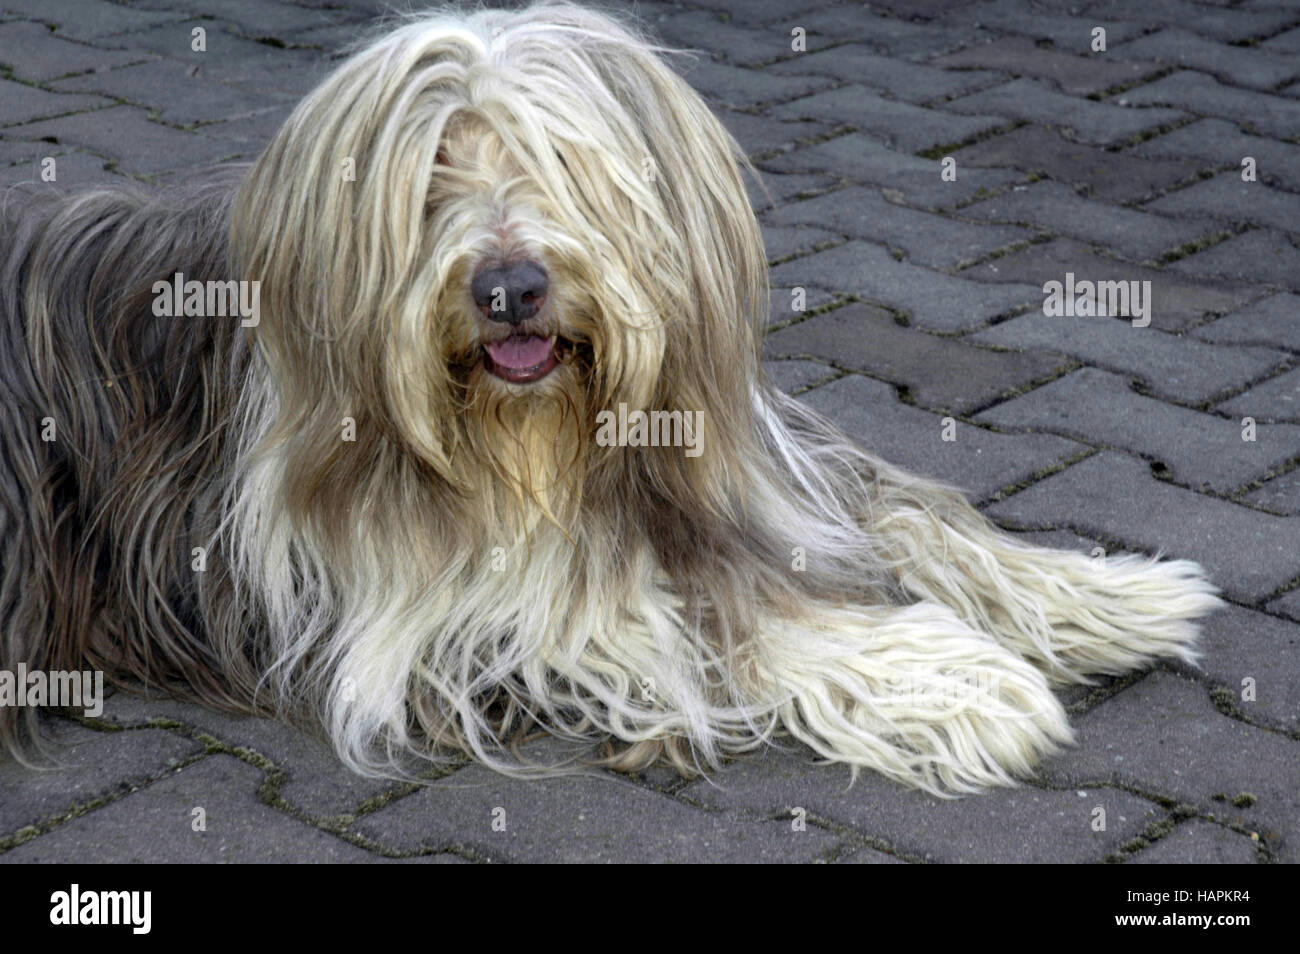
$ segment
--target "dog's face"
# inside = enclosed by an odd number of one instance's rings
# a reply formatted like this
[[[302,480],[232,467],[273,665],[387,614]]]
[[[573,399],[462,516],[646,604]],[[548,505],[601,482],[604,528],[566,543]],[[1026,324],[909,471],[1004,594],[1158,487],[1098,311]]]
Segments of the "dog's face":
[[[431,477],[465,489],[491,474],[532,498],[567,479],[566,494],[617,451],[592,442],[596,412],[617,407],[698,411],[719,420],[746,410],[758,371],[758,332],[768,307],[761,237],[743,187],[733,141],[697,95],[640,40],[603,15],[564,4],[511,13],[484,12],[464,21],[415,20],[352,57],[300,105],[257,163],[236,202],[235,254],[247,276],[262,281],[262,323],[256,334],[280,395],[279,439],[328,444],[345,416],[418,462]],[[703,461],[665,465],[701,471]]]

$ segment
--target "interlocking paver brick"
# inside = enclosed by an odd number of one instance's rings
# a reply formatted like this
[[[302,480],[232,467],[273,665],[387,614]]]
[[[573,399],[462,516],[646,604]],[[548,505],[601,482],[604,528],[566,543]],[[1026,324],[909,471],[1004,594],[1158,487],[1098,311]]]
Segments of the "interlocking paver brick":
[[[1260,44],[1260,49],[1273,53],[1300,53],[1300,26],[1297,26],[1271,37]]]
[[[232,27],[249,36],[272,36],[287,40],[296,38],[301,32],[346,21],[356,21],[365,17],[363,12],[337,8],[333,3],[317,3],[304,6],[278,0],[204,0],[180,3],[175,0],[158,0],[155,6],[176,9],[185,9],[194,14],[219,21],[223,27]]]
[[[1100,17],[1112,17],[1153,26],[1176,24],[1193,31],[1225,42],[1240,41],[1268,35],[1295,21],[1295,12],[1277,8],[1254,11],[1225,9],[1187,0],[1144,0],[1139,5],[1123,0],[1103,0],[1088,7],[1088,14]]]
[[[833,176],[810,174],[774,174],[759,170],[762,189],[752,176],[745,175],[745,183],[749,198],[757,213],[809,193],[819,193],[836,185],[836,180]]]
[[[1169,331],[1181,331],[1208,318],[1234,310],[1260,294],[1253,286],[1220,280],[1212,282],[1199,281],[1164,269],[1141,265],[1097,254],[1087,246],[1071,239],[1059,238],[1049,242],[1036,244],[963,270],[959,275],[976,280],[1017,282],[1041,286],[1049,281],[1064,281],[1067,273],[1074,273],[1076,281],[1152,281],[1151,328]],[[1282,344],[1282,340],[1252,340],[1248,343],[1268,345]]]
[[[1132,60],[1122,61],[1098,54],[1069,52],[1039,46],[1028,37],[999,37],[991,43],[970,46],[930,61],[934,65],[956,68],[975,68],[1047,80],[1066,93],[1084,96],[1134,82],[1150,74],[1159,68],[1157,64]]]
[[[1271,188],[1263,183],[1243,181],[1239,172],[1227,172],[1176,191],[1146,204],[1142,208],[1171,215],[1201,216],[1207,215],[1235,222],[1251,222],[1300,233],[1300,195]]]
[[[876,138],[862,133],[851,133],[809,146],[793,150],[764,161],[763,168],[780,171],[822,170],[836,173],[851,181],[874,185],[898,194],[906,205],[932,209],[951,205],[1015,181],[1020,177],[1016,173],[1003,170],[959,168],[955,180],[943,180],[941,159],[926,159],[892,149]]]
[[[771,302],[768,325],[784,324],[807,317],[806,313],[829,304],[835,300],[836,296],[820,289],[811,287],[782,287],[773,285],[770,296]],[[802,296],[802,306],[798,308],[798,296]]]
[[[951,28],[937,25],[916,23],[892,17],[865,15],[863,10],[842,4],[833,4],[822,10],[799,18],[799,23],[812,31],[840,41],[846,40],[857,41],[901,59],[918,60],[934,54],[941,53],[980,39],[980,32],[967,28]]]
[[[713,103],[731,107],[748,107],[763,103],[785,101],[826,87],[834,81],[822,77],[810,76],[775,76],[763,71],[742,68],[701,58],[692,62],[679,64],[679,68],[688,83]],[[798,116],[790,118],[823,118]]]
[[[1300,470],[1293,470],[1268,480],[1255,490],[1243,495],[1241,500],[1290,516],[1300,514]]]
[[[1300,369],[1295,369],[1252,386],[1249,390],[1218,405],[1217,410],[1234,415],[1248,415],[1261,420],[1292,421],[1300,420]]]
[[[1039,353],[1025,353],[987,350],[956,339],[939,337],[898,325],[888,312],[862,304],[850,304],[767,335],[764,352],[772,357],[808,355],[843,367],[863,371],[909,389],[910,397],[928,409],[966,412],[1011,391],[1052,376],[1065,364],[1064,360]]]
[[[54,137],[58,143],[76,145],[119,160],[123,168],[130,172],[148,173],[181,167],[208,167],[224,157],[218,141],[196,133],[184,131],[148,120],[146,111],[135,107],[116,106],[93,113],[83,113],[21,126],[17,131],[29,138]]]
[[[1134,547],[1194,559],[1206,567],[1213,582],[1235,599],[1255,602],[1300,574],[1300,520],[1275,516],[1156,480],[1145,462],[1111,451],[1103,451],[990,506],[989,514],[1019,527],[1061,527]]]
[[[1058,182],[1040,181],[964,207],[960,214],[981,221],[1024,222],[1097,244],[1114,247],[1123,254],[1139,260],[1156,260],[1165,252],[1176,249],[1219,228],[1207,219],[1175,219],[1137,210],[1119,207],[1079,196],[1073,188]]]
[[[738,8],[734,0],[697,0],[692,5],[719,11],[728,17],[737,17],[745,22],[766,23],[785,23],[793,18],[795,20],[817,10],[834,5],[835,0],[746,0],[742,9]]]
[[[565,862],[722,862],[742,860],[776,862],[823,860],[833,854],[839,838],[811,825],[806,831],[792,831],[791,824],[704,811],[615,777],[565,777],[525,781],[496,774],[476,765],[359,818],[353,829],[383,845],[407,851],[469,848],[490,859],[542,863]],[[494,817],[504,821],[504,830],[493,830]]]
[[[86,187],[112,184],[123,185],[128,180],[110,169],[111,161],[79,150],[71,150],[52,144],[44,144],[44,152],[26,163],[9,167],[0,172],[0,180],[5,186],[16,185],[35,185],[38,189],[68,192]],[[51,169],[55,177],[54,181],[46,181],[46,158],[53,158],[54,164]]]
[[[1300,454],[1300,426],[1259,424],[1253,441],[1244,440],[1240,422],[1172,405],[1134,392],[1121,376],[1093,368],[1081,368],[1044,386],[978,414],[977,421],[1010,429],[1045,430],[1098,446],[1110,446],[1160,461],[1170,468],[1174,480],[1197,489],[1207,488],[1226,494],[1273,468]]]
[[[1078,719],[1080,746],[1048,762],[1048,775],[1073,783],[1111,781],[1135,785],[1140,789],[1178,799],[1222,820],[1238,823],[1258,833],[1265,844],[1289,862],[1300,859],[1293,834],[1288,841],[1284,833],[1294,833],[1300,820],[1300,790],[1295,786],[1292,768],[1300,752],[1300,742],[1218,715],[1204,687],[1173,673],[1156,672]],[[1214,794],[1231,798],[1244,792],[1256,796],[1255,804],[1238,806],[1214,800]],[[1143,732],[1132,731],[1135,724],[1144,726]]]
[[[814,223],[850,236],[884,244],[902,250],[909,261],[938,268],[951,268],[976,259],[990,252],[1028,239],[1032,233],[1018,227],[977,225],[912,209],[887,201],[876,188],[848,187],[804,201],[785,205],[764,217],[768,220],[788,224],[810,225]],[[936,236],[943,236],[943,242],[935,242]]]
[[[55,117],[90,109],[111,106],[111,101],[98,96],[53,93],[42,89],[0,78],[0,127],[5,127],[49,117]],[[31,138],[27,131],[6,130],[6,134],[22,138]]]
[[[50,754],[56,764],[32,772],[10,759],[0,762],[0,838],[13,835],[26,826],[52,822],[68,814],[110,796],[125,795],[131,788],[163,775],[183,763],[203,754],[203,744],[162,730],[102,732],[63,719],[49,722],[51,737]]]
[[[999,490],[1022,481],[1083,451],[1085,447],[1069,440],[1046,434],[1010,435],[998,434],[964,422],[955,422],[955,440],[943,441],[944,418],[897,401],[892,385],[851,374],[807,393],[800,398],[830,418],[859,444],[891,462],[967,491],[974,499],[986,499]]]
[[[128,693],[117,693],[104,706],[104,720],[114,725],[143,726],[157,721],[177,723],[213,737],[226,746],[246,749],[271,760],[284,773],[279,788],[281,796],[289,803],[315,819],[338,816],[351,811],[363,802],[392,788],[395,783],[390,780],[360,776],[346,768],[328,746],[284,723],[270,719],[231,715],[164,698],[148,698]]]
[[[1294,677],[1300,669],[1300,624],[1241,607],[1230,605],[1205,621],[1200,648],[1203,654],[1201,665],[1205,674],[1214,685],[1230,688],[1239,693],[1246,678],[1254,680],[1255,698],[1251,700],[1238,699],[1235,704],[1254,721],[1293,732],[1300,728],[1300,681]]]
[[[257,769],[231,756],[217,754],[161,779],[128,796],[70,821],[0,857],[6,863],[163,863],[219,863],[278,862],[351,863],[380,861],[378,856],[259,802],[256,793],[264,775]],[[203,808],[206,831],[193,831],[194,808]]]
[[[1300,249],[1283,234],[1261,229],[1249,231],[1216,244],[1204,250],[1173,262],[1167,267],[1190,274],[1205,276],[1222,276],[1233,280],[1269,283],[1300,290]]]
[[[16,21],[0,24],[0,64],[10,68],[14,77],[27,81],[44,82],[62,76],[96,70],[102,70],[151,57],[147,54],[109,51],[95,48],[63,39],[51,33],[44,25],[25,21]]]
[[[1139,24],[1085,15],[1070,15],[1064,12],[1044,11],[1029,6],[1021,0],[994,0],[990,3],[982,3],[961,7],[946,14],[942,21],[947,24],[962,24],[972,27],[988,27],[1032,38],[1049,40],[1064,51],[1075,53],[1091,52],[1092,30],[1096,27],[1105,28],[1108,43],[1114,43],[1141,34],[1144,28]],[[1082,5],[1070,5],[1070,9],[1082,9]]]
[[[772,283],[787,287],[806,285],[847,293],[857,294],[867,300],[907,310],[915,324],[927,328],[950,331],[968,328],[1025,306],[1042,302],[1042,293],[1038,287],[1019,285],[994,285],[967,281],[896,260],[883,247],[860,241],[850,241],[841,246],[778,265],[772,272]]]
[[[1114,57],[1137,57],[1205,71],[1228,83],[1268,90],[1300,74],[1300,64],[1294,56],[1274,55],[1259,48],[1231,46],[1209,40],[1190,32],[1176,28],[1168,28],[1113,47],[1107,56]]]
[[[1256,844],[1249,837],[1224,826],[1198,819],[1190,819],[1177,825],[1173,831],[1137,853],[1127,861],[1133,864],[1250,864],[1257,863],[1259,854]]]
[[[1084,99],[1058,92],[1037,79],[1022,78],[945,103],[945,109],[960,113],[992,114],[1070,129],[1081,140],[1102,145],[1114,145],[1161,125],[1183,119],[1186,114],[1170,108],[1129,109],[1113,104]]]
[[[931,66],[900,61],[895,58],[875,53],[865,44],[849,43],[831,48],[798,56],[773,65],[769,71],[781,75],[819,74],[885,91],[897,99],[917,104],[940,98],[958,95],[990,84],[1000,79],[997,73],[976,70],[949,71]]]
[[[61,0],[56,4],[43,0],[0,0],[0,10],[10,11],[24,18],[50,24],[56,27],[57,34],[80,40],[94,40],[98,46],[123,47],[133,46],[129,41],[114,40],[106,43],[104,38],[170,21],[178,21],[185,15],[167,10],[132,9],[106,0]]]
[[[727,128],[738,141],[747,155],[751,157],[794,148],[798,140],[815,138],[825,134],[830,128],[828,124],[810,121],[782,122],[766,117],[730,110],[716,110],[717,114]]]
[[[812,227],[795,227],[777,224],[763,223],[762,230],[768,260],[773,261],[811,252],[817,245],[828,242],[837,244],[842,240],[836,233]]]
[[[1300,191],[1300,146],[1241,132],[1233,122],[1216,119],[1202,119],[1160,136],[1136,144],[1127,150],[1136,155],[1164,158],[1195,157],[1215,164],[1232,166],[1241,171],[1244,156],[1256,159],[1256,174],[1259,180]]]
[[[1294,136],[1300,128],[1300,103],[1288,98],[1222,84],[1208,74],[1187,70],[1180,70],[1156,81],[1125,92],[1119,97],[1126,103],[1149,107],[1144,112],[1158,106],[1173,106],[1203,117],[1210,116],[1230,119],[1242,125],[1279,138]]]
[[[191,74],[190,68],[177,61],[165,59],[66,79],[52,84],[53,89],[99,94],[123,100],[133,105],[157,109],[162,120],[177,125],[184,125],[230,119],[262,110],[283,101],[285,97],[252,92]]]
[[[847,124],[872,134],[899,148],[912,152],[920,152],[939,146],[961,142],[1004,125],[1006,121],[995,116],[977,115],[958,115],[886,99],[868,88],[854,84],[847,85],[772,107],[771,114],[779,118],[792,119],[808,118]]]
[[[800,360],[764,360],[763,365],[774,384],[781,390],[787,393],[792,393],[817,385],[837,376],[842,373],[831,367],[814,361]]]
[[[729,62],[740,65],[748,65],[766,62],[793,55],[791,32],[781,26],[755,28],[742,25],[734,20],[724,20],[715,13],[703,11],[675,12],[676,13],[651,20],[656,32],[671,44],[693,49],[700,48],[702,38],[707,40],[707,51],[719,53]]]
[[[961,180],[964,166],[1010,167],[1047,176],[1056,181],[1087,189],[1091,196],[1109,202],[1123,203],[1142,198],[1186,180],[1204,167],[1207,163],[1183,159],[1148,160],[1067,140],[1049,129],[1035,125],[1025,125],[1005,133],[973,144],[955,153]]]
[[[1260,347],[1217,348],[1193,338],[1173,335],[1149,328],[1133,327],[1129,321],[1113,318],[1091,317],[1048,317],[1038,310],[977,332],[971,338],[981,343],[1010,348],[1046,349],[1073,356],[1084,362],[1131,375],[1142,381],[1154,393],[1192,404],[1201,403],[1222,392],[1261,377],[1287,361],[1285,353]],[[1153,286],[1152,295],[1157,297],[1160,288]]]
[[[715,809],[742,809],[763,814],[792,813],[796,807],[847,826],[866,836],[885,841],[896,853],[936,862],[965,861],[987,863],[1050,861],[1088,862],[1100,860],[1164,815],[1157,806],[1123,791],[1092,788],[1083,799],[1076,790],[1056,791],[1037,788],[1004,789],[960,800],[944,800],[913,791],[901,792],[880,777],[864,772],[850,788],[846,769],[811,765],[806,759],[774,749],[733,763],[709,782],[695,782],[683,794]],[[1099,806],[1106,810],[1107,823],[1105,831],[1093,830],[1093,811]]]

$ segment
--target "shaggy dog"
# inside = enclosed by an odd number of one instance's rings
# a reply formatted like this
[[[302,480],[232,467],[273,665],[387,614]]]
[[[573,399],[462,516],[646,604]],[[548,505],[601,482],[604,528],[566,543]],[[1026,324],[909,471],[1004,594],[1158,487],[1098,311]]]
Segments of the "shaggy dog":
[[[1197,565],[1129,557],[1098,559],[1028,546],[999,533],[958,494],[875,459],[765,378],[759,348],[769,304],[764,251],[734,140],[650,42],[601,13],[559,5],[411,19],[354,55],[303,101],[246,174],[159,196],[107,189],[67,198],[8,197],[0,226],[7,242],[0,282],[0,665],[41,670],[103,669],[113,681],[322,726],[343,760],[362,773],[408,773],[411,760],[457,748],[503,771],[529,771],[514,742],[538,730],[592,744],[590,762],[635,771],[663,759],[692,774],[787,732],[822,756],[939,793],[1011,783],[1072,735],[1053,687],[1193,654],[1194,622],[1219,604]],[[231,280],[255,291],[255,320],[213,309]],[[8,708],[0,722],[7,747],[26,752],[40,727]]]

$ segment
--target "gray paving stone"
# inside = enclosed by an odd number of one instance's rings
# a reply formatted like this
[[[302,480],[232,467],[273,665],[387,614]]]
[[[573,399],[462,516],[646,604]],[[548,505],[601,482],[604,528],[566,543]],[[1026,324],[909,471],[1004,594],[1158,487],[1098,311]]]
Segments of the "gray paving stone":
[[[1300,743],[1217,714],[1204,687],[1172,673],[1156,672],[1078,719],[1079,747],[1044,764],[1044,775],[1074,783],[1118,781],[1185,802],[1226,821],[1240,823],[1259,834],[1263,842],[1291,863],[1300,858],[1300,793],[1294,783],[1294,768]],[[1231,798],[1241,793],[1253,794],[1258,801],[1247,808],[1212,800],[1217,793]]]
[[[1184,188],[1146,204],[1144,209],[1172,215],[1211,216],[1229,221],[1256,223],[1283,230],[1300,232],[1300,195],[1273,189],[1261,182],[1244,182],[1239,172],[1227,172]]]
[[[783,122],[764,116],[723,109],[714,112],[739,142],[745,153],[751,157],[794,149],[798,140],[815,138],[825,134],[830,128],[828,124],[809,121],[795,122]]]
[[[1256,174],[1260,181],[1300,191],[1300,146],[1241,132],[1233,122],[1216,119],[1202,119],[1160,136],[1136,144],[1127,151],[1137,155],[1164,158],[1194,157],[1217,164],[1232,166],[1240,173],[1243,158],[1248,156],[1256,159]]]
[[[826,175],[804,174],[773,174],[760,170],[762,188],[749,176],[744,177],[748,194],[755,211],[759,212],[802,196],[806,193],[821,192],[835,185],[836,181],[834,177]]]
[[[1188,274],[1225,277],[1234,280],[1268,283],[1300,290],[1300,249],[1283,234],[1265,230],[1252,230],[1228,239],[1209,248],[1173,262],[1167,267]]]
[[[203,745],[173,733],[153,729],[125,732],[101,732],[61,718],[47,720],[53,743],[49,751],[57,766],[33,771],[20,766],[7,755],[0,765],[0,837],[11,836],[26,826],[53,821],[76,809],[106,797],[128,793],[131,788],[158,777],[203,752]]]
[[[190,703],[118,693],[105,704],[104,718],[115,725],[138,726],[157,720],[170,720],[203,732],[230,746],[249,750],[269,759],[285,772],[279,793],[290,804],[314,819],[334,818],[353,811],[363,802],[393,788],[395,784],[392,780],[363,777],[346,768],[329,747],[320,741],[281,722],[218,712]]]
[[[959,113],[991,114],[1070,129],[1080,140],[1101,145],[1118,144],[1152,128],[1184,118],[1186,114],[1170,109],[1126,109],[1117,105],[1079,98],[1058,92],[1039,80],[1022,78],[947,103],[944,108]]]
[[[118,106],[93,113],[83,113],[22,126],[21,131],[25,137],[54,137],[59,144],[79,146],[118,160],[123,170],[134,173],[148,173],[183,167],[205,167],[214,165],[227,155],[220,142],[196,133],[183,131],[150,121],[145,111],[135,107]]]
[[[1181,70],[1155,81],[1126,92],[1119,98],[1126,103],[1141,106],[1170,106],[1184,109],[1198,116],[1228,118],[1242,125],[1279,138],[1294,136],[1300,127],[1300,103],[1287,98],[1225,85],[1205,73]]]
[[[898,325],[890,314],[867,305],[850,304],[768,335],[764,342],[765,352],[772,357],[807,355],[843,367],[863,371],[909,389],[910,396],[924,407],[961,413],[1056,373],[1065,362],[1043,354],[995,351],[975,347],[961,340],[936,336]]]
[[[1297,26],[1271,37],[1260,44],[1261,49],[1271,53],[1300,53],[1300,26]]]
[[[803,17],[799,21],[810,30],[838,40],[857,41],[896,57],[911,60],[922,59],[934,54],[941,53],[980,39],[980,34],[968,28],[956,28],[932,24],[921,24],[898,18],[867,15],[859,8],[845,4],[833,4],[822,10]]]
[[[1010,167],[1047,176],[1056,181],[1087,189],[1091,196],[1108,202],[1123,203],[1146,197],[1187,179],[1206,166],[1204,162],[1178,159],[1148,160],[1067,140],[1048,129],[1035,125],[1026,125],[967,147],[955,153],[960,181],[964,167],[975,166]]]
[[[1259,378],[1285,361],[1285,353],[1257,347],[1219,348],[1189,337],[1168,334],[1149,328],[1134,328],[1130,322],[1112,318],[1048,317],[1040,309],[975,333],[971,340],[1001,347],[1058,351],[1088,363],[1132,376],[1142,381],[1152,392],[1191,404],[1201,403],[1222,392]],[[1159,296],[1159,286],[1153,286],[1153,296]]]
[[[964,422],[956,422],[955,441],[942,440],[943,417],[898,402],[891,385],[856,375],[850,375],[801,395],[801,399],[831,419],[860,445],[895,464],[967,491],[974,500],[986,499],[999,490],[1019,482],[1084,450],[1080,444],[1050,435],[1001,435]]]
[[[347,9],[347,5],[322,4],[310,8],[276,0],[151,0],[150,6],[175,10],[184,10],[193,15],[216,19],[224,27],[234,28],[251,37],[263,36],[278,37],[287,41],[304,31],[349,21],[354,22],[367,16],[365,12]]]
[[[161,120],[176,125],[185,125],[237,118],[282,103],[285,97],[249,91],[191,75],[191,68],[175,60],[155,60],[150,62],[66,79],[52,84],[56,90],[95,93],[126,101],[131,104],[158,110]]]
[[[653,21],[654,30],[670,44],[683,48],[703,49],[719,54],[732,63],[746,66],[766,62],[793,55],[790,32],[783,24],[766,27],[750,26],[748,18],[744,16],[724,19],[714,12],[698,11],[677,12]]]
[[[851,241],[841,246],[777,266],[772,272],[773,284],[784,286],[808,285],[858,295],[868,300],[908,311],[914,323],[925,328],[950,331],[968,328],[1027,305],[1041,303],[1042,295],[1040,288],[1020,285],[995,285],[971,282],[895,260],[884,248],[861,241]]]
[[[260,771],[234,757],[216,754],[91,813],[72,820],[0,856],[7,863],[160,863],[223,863],[278,862],[351,863],[383,860],[363,849],[262,804],[255,795],[263,777]],[[206,814],[206,831],[192,831],[193,808],[202,807]]]
[[[998,38],[990,43],[969,46],[959,51],[933,59],[931,64],[952,68],[995,70],[1003,73],[1046,80],[1064,92],[1075,96],[1085,96],[1119,86],[1132,83],[1159,69],[1156,63],[1129,60],[1120,61],[1103,54],[1069,52],[1040,46],[1027,37],[1011,36]]]
[[[1241,500],[1290,516],[1300,514],[1300,470],[1292,470],[1268,480],[1261,487],[1242,496]]]
[[[781,390],[788,394],[820,384],[840,374],[836,369],[817,362],[805,360],[764,360],[763,365],[774,384]]]
[[[812,227],[794,227],[777,224],[763,223],[762,232],[768,260],[772,261],[788,258],[797,254],[806,254],[814,250],[814,246],[828,242],[837,244],[842,240],[836,233]]]
[[[864,848],[837,859],[835,863],[840,864],[907,864],[904,861],[888,854],[871,848]]]
[[[828,304],[835,300],[835,296],[828,292],[812,287],[802,288],[803,308],[799,311],[795,311],[795,288],[774,286],[771,289],[771,308],[769,314],[769,326],[786,323],[797,320],[803,320],[808,312]]]
[[[1196,489],[1206,489],[1226,494],[1273,468],[1300,454],[1300,426],[1259,424],[1256,441],[1243,441],[1240,422],[1168,404],[1132,391],[1124,378],[1099,369],[1083,368],[979,414],[976,421],[1015,430],[1045,430],[1098,446],[1112,447],[1162,462],[1170,468],[1174,480]]]
[[[98,96],[59,94],[0,78],[0,126],[9,126],[49,117],[55,117],[111,105],[111,101]],[[18,131],[10,130],[8,134],[23,138],[32,138],[27,130]]]
[[[993,2],[966,6],[950,12],[944,18],[943,23],[993,28],[1000,32],[1008,32],[1038,40],[1049,40],[1064,51],[1074,53],[1091,53],[1092,29],[1099,26],[1105,28],[1108,43],[1113,44],[1142,33],[1144,28],[1139,24],[1092,16],[1074,15],[1053,11],[1047,12],[1030,7],[1021,0],[993,0]]]
[[[1213,582],[1235,599],[1255,603],[1300,574],[1300,520],[1274,516],[1155,480],[1145,462],[1107,450],[1071,466],[989,507],[989,515],[1014,526],[1067,528],[1084,535],[1114,541],[1127,547],[1194,559],[1206,568]]]
[[[686,81],[712,103],[735,108],[742,108],[764,103],[785,101],[824,88],[833,81],[821,77],[805,76],[773,76],[767,72],[743,68],[703,59],[680,65]],[[795,119],[809,118],[818,119],[823,117],[794,116]]]
[[[0,24],[0,64],[9,67],[16,78],[33,82],[44,82],[58,77],[94,70],[105,70],[147,57],[149,55],[102,50],[66,40],[51,33],[44,25],[25,21]]]
[[[1136,57],[1208,72],[1223,81],[1236,85],[1249,86],[1266,91],[1300,74],[1300,64],[1294,56],[1275,55],[1261,48],[1231,46],[1209,40],[1188,31],[1170,27],[1111,48],[1108,55],[1119,58]]]
[[[788,823],[743,818],[727,813],[709,813],[614,777],[583,778],[565,777],[524,782],[473,765],[444,782],[434,784],[358,819],[353,828],[379,844],[407,851],[444,849],[453,846],[471,848],[490,859],[541,863],[570,862],[712,863],[740,861],[809,862],[832,855],[838,838],[811,825],[806,831],[793,831]],[[505,831],[492,829],[495,809],[504,810]]]
[[[849,43],[795,57],[773,65],[768,71],[780,75],[823,75],[885,91],[898,100],[918,104],[945,97],[959,95],[998,81],[998,74],[979,70],[949,71],[931,66],[900,61],[896,58],[875,53],[865,44]]]
[[[1293,732],[1300,728],[1300,682],[1293,677],[1300,668],[1300,624],[1237,606],[1230,605],[1205,621],[1200,649],[1205,654],[1201,664],[1212,685],[1231,689],[1238,697],[1235,704],[1254,721]],[[1240,698],[1244,679],[1254,679],[1256,698],[1250,702]]]
[[[834,173],[854,182],[865,183],[890,190],[906,205],[932,209],[950,205],[1018,180],[1018,174],[1001,170],[962,168],[959,160],[956,180],[946,181],[941,177],[942,168],[940,159],[926,159],[892,149],[876,138],[860,133],[853,133],[781,154],[763,162],[763,167],[779,171],[824,171]]]
[[[953,268],[976,259],[990,252],[1029,238],[1031,233],[1017,227],[977,225],[912,209],[887,201],[877,189],[857,186],[834,191],[805,201],[784,206],[764,218],[784,224],[819,225],[852,236],[902,250],[909,261],[937,268]]]
[[[1148,0],[1136,5],[1125,0],[1104,0],[1100,3],[1089,5],[1089,15],[1129,20],[1151,26],[1164,26],[1174,23],[1192,31],[1226,42],[1245,40],[1270,34],[1289,24],[1294,18],[1294,13],[1281,9],[1250,11],[1219,8],[1185,0]]]
[[[911,152],[920,152],[940,146],[958,143],[1006,124],[1004,119],[985,115],[957,115],[944,111],[923,108],[884,98],[864,86],[848,84],[831,90],[788,102],[772,108],[771,115],[786,119],[811,119],[850,125],[879,137],[895,147]]]
[[[1079,196],[1071,187],[1058,182],[1040,181],[965,207],[960,211],[963,216],[982,221],[1027,222],[1048,231],[1057,232],[1086,241],[1115,248],[1124,255],[1141,260],[1157,260],[1161,255],[1218,229],[1217,224],[1205,219],[1175,219],[1113,205]]]
[[[728,16],[737,18],[745,23],[777,23],[784,24],[792,19],[797,21],[813,12],[834,4],[835,0],[746,0],[743,6],[738,8],[734,0],[697,0],[691,5],[719,11]]]
[[[1216,410],[1236,416],[1251,416],[1258,420],[1291,421],[1300,420],[1300,369],[1295,369],[1255,385],[1247,391],[1219,405]]]
[[[134,9],[104,0],[61,0],[55,5],[46,0],[0,0],[0,9],[10,11],[24,18],[54,25],[58,34],[80,40],[94,40],[98,46],[123,46],[128,44],[115,42],[105,44],[103,38],[165,22],[180,20],[182,15],[171,11]]]
[[[71,150],[51,144],[44,144],[47,152],[28,162],[9,167],[0,172],[0,181],[5,185],[30,185],[40,190],[69,192],[87,187],[114,184],[122,185],[130,179],[109,169],[111,162],[101,157],[77,150]],[[52,183],[42,179],[45,158],[54,158],[53,174],[57,177]]]
[[[1266,609],[1270,612],[1282,615],[1290,619],[1300,621],[1300,589],[1292,589],[1266,604]]]
[[[1258,864],[1259,852],[1249,837],[1219,825],[1197,819],[1190,819],[1179,824],[1172,832],[1136,854],[1127,862],[1134,864]]]
[[[812,765],[801,753],[769,750],[730,765],[710,782],[694,782],[683,794],[717,810],[740,809],[774,814],[800,808],[886,842],[898,854],[932,862],[1013,863],[1036,862],[1083,862],[1100,860],[1164,815],[1154,805],[1117,790],[1094,789],[1081,799],[1076,791],[1054,791],[1030,787],[999,791],[950,801],[903,789],[865,771],[850,788],[845,767]],[[1106,831],[1092,830],[1093,811],[1100,806],[1106,810]]]
[[[322,59],[312,51],[294,49],[255,41],[221,29],[219,23],[210,20],[193,19],[162,24],[121,36],[119,40],[133,49],[146,50],[182,62],[188,67],[197,67],[199,75],[227,82],[247,81],[256,84],[268,82],[268,75],[295,69],[306,73]],[[192,50],[192,30],[202,28],[205,32],[205,51]]]
[[[1258,290],[1249,285],[1225,281],[1203,282],[1160,268],[1139,265],[1095,253],[1087,246],[1071,239],[1059,238],[1048,242],[1035,244],[1016,252],[996,258],[962,271],[961,277],[982,281],[1009,281],[1041,286],[1048,281],[1064,282],[1067,272],[1074,272],[1077,281],[1151,281],[1153,290],[1150,327],[1167,331],[1181,331],[1216,315],[1234,310],[1258,295]],[[1268,345],[1283,344],[1275,338],[1248,342]]]

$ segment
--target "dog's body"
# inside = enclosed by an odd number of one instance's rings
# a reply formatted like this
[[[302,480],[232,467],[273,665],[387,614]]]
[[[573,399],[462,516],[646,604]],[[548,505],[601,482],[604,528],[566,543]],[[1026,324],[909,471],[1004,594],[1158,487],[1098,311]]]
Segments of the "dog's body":
[[[662,757],[695,772],[786,730],[824,756],[939,792],[1010,783],[1071,734],[1050,686],[1192,655],[1196,619],[1218,603],[1194,564],[1078,555],[1029,547],[999,534],[958,494],[877,461],[765,380],[758,354],[767,301],[764,253],[731,139],[695,94],[639,38],[597,13],[559,6],[409,23],[355,55],[302,104],[246,176],[155,198],[115,191],[7,204],[0,312],[0,532],[7,542],[0,588],[0,668],[98,669],[220,706],[320,721],[344,760],[361,771],[397,771],[408,753],[458,747],[505,771],[518,768],[505,744],[531,729],[608,743],[603,764],[634,770]],[[157,286],[179,271],[187,281],[260,282],[260,319],[154,316]],[[618,406],[699,414],[701,450],[597,443],[598,414]],[[33,729],[0,710],[4,741],[19,750]]]

